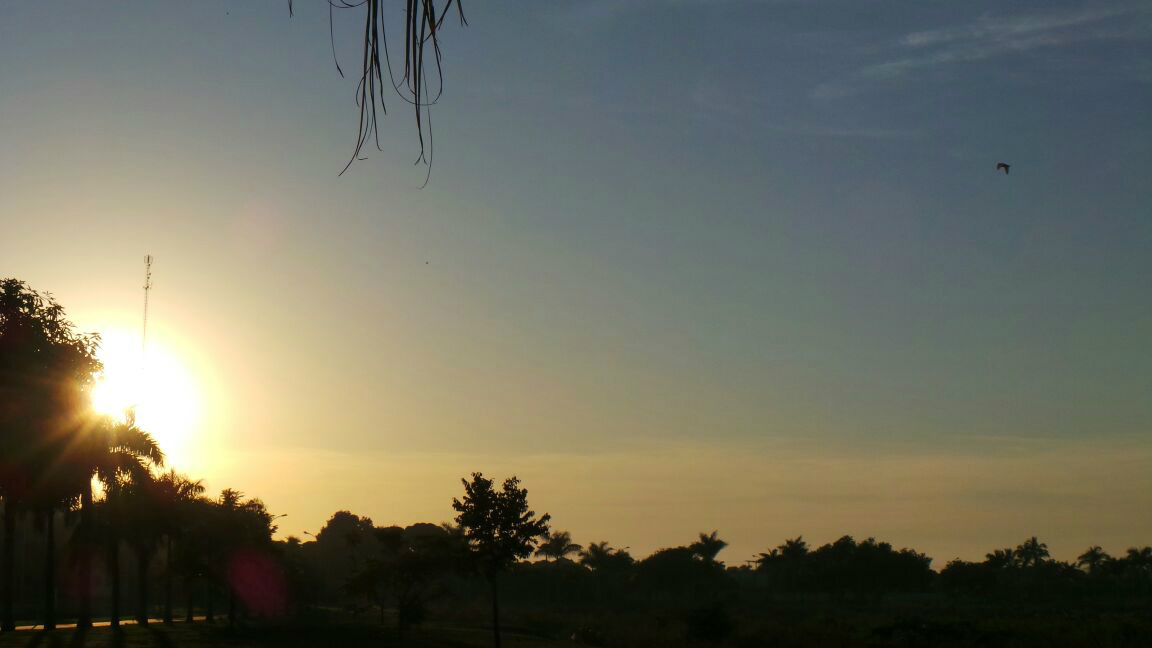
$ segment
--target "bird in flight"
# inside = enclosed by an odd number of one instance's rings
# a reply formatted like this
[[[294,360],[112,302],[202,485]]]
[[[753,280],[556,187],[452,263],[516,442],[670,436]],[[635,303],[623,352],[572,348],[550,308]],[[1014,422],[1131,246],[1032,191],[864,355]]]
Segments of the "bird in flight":
[[[1006,163],[1002,162],[998,162],[996,166],[996,171],[998,172],[1002,170],[1007,176],[1009,173],[1010,165]]]

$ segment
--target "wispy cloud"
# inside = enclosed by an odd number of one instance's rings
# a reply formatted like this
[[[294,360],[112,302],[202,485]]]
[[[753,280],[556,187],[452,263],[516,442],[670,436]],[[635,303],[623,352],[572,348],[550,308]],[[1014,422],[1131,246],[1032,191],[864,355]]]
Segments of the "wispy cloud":
[[[687,115],[705,120],[728,119],[741,124],[755,123],[758,131],[790,135],[812,137],[880,139],[908,139],[920,136],[919,131],[902,128],[890,128],[867,125],[848,125],[841,123],[833,123],[810,116],[799,116],[793,111],[781,110],[779,106],[773,107],[763,88],[722,86],[710,78],[697,83],[689,97],[691,101],[684,103]]]
[[[1109,9],[1060,14],[1006,17],[983,16],[973,23],[957,27],[915,32],[908,34],[901,39],[902,44],[912,47],[924,47],[961,42],[984,41],[1011,41],[1022,38],[1027,39],[1039,33],[1049,33],[1096,22],[1131,12],[1131,8],[1109,8]]]
[[[900,37],[893,49],[898,55],[887,60],[865,66],[851,77],[823,83],[813,93],[819,99],[855,94],[866,82],[901,78],[912,72],[947,64],[973,62],[1044,48],[1055,48],[1091,41],[1125,39],[1152,40],[1152,6],[1142,4],[1069,12],[1008,16],[986,14],[967,24],[912,32]]]
[[[590,23],[604,23],[636,14],[674,10],[714,10],[722,5],[731,7],[795,4],[803,0],[577,0],[557,2],[550,6],[560,20],[567,24],[585,27]]]

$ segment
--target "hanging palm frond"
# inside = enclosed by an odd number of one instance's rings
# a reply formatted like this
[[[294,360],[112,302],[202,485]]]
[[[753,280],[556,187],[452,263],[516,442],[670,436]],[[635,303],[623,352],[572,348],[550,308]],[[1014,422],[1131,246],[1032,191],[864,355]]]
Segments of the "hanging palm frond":
[[[402,63],[398,69],[394,67],[388,42],[384,6],[393,0],[329,0],[330,37],[334,59],[339,75],[345,75],[336,55],[334,20],[334,9],[362,9],[365,13],[360,77],[357,82],[356,101],[359,111],[358,132],[353,154],[341,175],[357,160],[362,159],[363,148],[371,142],[379,150],[379,116],[387,114],[386,101],[391,91],[414,108],[420,151],[415,163],[430,165],[433,153],[430,110],[442,93],[442,54],[439,35],[446,18],[454,6],[461,25],[467,25],[460,0],[441,0],[439,9],[437,0],[403,0],[404,41]],[[294,13],[292,0],[289,0],[289,13]]]

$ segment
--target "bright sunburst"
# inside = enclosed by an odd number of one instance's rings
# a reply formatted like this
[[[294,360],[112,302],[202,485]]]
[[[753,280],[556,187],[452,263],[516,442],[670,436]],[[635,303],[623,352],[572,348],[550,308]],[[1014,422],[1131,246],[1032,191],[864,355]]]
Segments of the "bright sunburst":
[[[135,408],[137,425],[154,436],[170,461],[180,462],[199,423],[200,395],[192,374],[178,356],[162,343],[149,342],[146,353],[142,352],[138,335],[115,331],[103,333],[99,357],[104,365],[104,373],[93,388],[91,395],[93,408],[99,413],[122,418],[129,408]]]

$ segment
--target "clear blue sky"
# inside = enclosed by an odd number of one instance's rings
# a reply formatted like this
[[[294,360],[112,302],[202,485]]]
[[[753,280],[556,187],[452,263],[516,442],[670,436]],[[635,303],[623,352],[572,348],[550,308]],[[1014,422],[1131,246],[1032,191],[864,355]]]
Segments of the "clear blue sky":
[[[436,160],[426,189],[410,111],[392,100],[382,147],[339,178],[355,138],[354,86],[333,68],[325,3],[252,2],[217,0],[192,3],[5,3],[0,12],[0,272],[54,292],[84,330],[137,330],[143,253],[157,256],[154,330],[201,382],[200,457],[176,465],[266,499],[288,531],[315,530],[335,508],[349,507],[382,523],[448,519],[459,476],[476,469],[524,477],[536,503],[582,542],[603,539],[644,552],[719,527],[732,563],[799,533],[818,543],[848,532],[918,546],[940,560],[971,557],[1038,533],[1063,557],[1099,542],[1112,551],[1152,541],[1152,143],[1152,7],[1146,2],[907,2],[751,0],[606,0],[466,3],[471,27],[444,32],[446,89],[433,117]],[[337,15],[337,48],[346,72],[356,68],[359,13]]]

